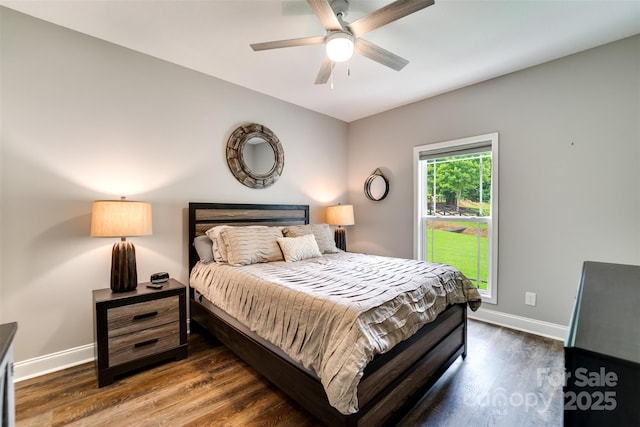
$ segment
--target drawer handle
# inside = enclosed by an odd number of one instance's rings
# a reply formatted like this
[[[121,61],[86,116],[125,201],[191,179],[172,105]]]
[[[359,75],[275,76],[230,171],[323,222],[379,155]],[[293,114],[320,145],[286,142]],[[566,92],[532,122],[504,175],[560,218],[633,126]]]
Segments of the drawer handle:
[[[141,320],[150,317],[156,316],[159,313],[156,311],[152,311],[154,312],[150,312],[138,315],[133,316],[133,320]]]
[[[151,339],[146,341],[145,341],[134,344],[134,348],[137,348],[149,345],[154,344],[160,340],[156,339]]]

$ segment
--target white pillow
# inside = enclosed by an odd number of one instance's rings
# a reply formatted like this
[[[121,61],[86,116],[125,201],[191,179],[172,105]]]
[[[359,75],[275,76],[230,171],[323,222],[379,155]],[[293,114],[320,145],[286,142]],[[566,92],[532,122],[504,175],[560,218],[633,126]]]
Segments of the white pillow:
[[[312,233],[297,237],[283,237],[276,239],[283,253],[285,261],[292,262],[322,256],[315,237]]]
[[[227,261],[230,265],[238,266],[264,262],[279,261],[283,260],[283,256],[276,239],[283,237],[281,229],[276,227],[256,226],[240,227],[228,227],[221,230],[220,235],[226,249]]]
[[[314,234],[318,246],[321,253],[325,254],[328,253],[338,253],[339,251],[336,246],[333,234],[328,224],[325,223],[321,224],[311,224],[295,226],[288,226],[283,229],[284,236],[289,237],[297,237],[309,234]]]

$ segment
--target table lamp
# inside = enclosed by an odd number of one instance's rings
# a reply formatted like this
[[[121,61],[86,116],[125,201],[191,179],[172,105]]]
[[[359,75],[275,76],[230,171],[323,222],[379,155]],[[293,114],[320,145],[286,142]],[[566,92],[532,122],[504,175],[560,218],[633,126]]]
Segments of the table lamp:
[[[137,286],[137,274],[135,248],[132,242],[126,241],[126,237],[140,236],[152,234],[152,221],[151,204],[147,202],[128,201],[123,196],[121,200],[102,200],[94,201],[92,209],[91,237],[121,237],[120,241],[114,244],[112,252],[111,279],[111,288],[113,292],[125,292],[134,290]]]
[[[335,231],[334,237],[338,248],[346,251],[346,235],[343,226],[354,225],[354,213],[352,205],[340,205],[328,206],[326,213],[326,220],[329,225],[336,225],[337,227]]]

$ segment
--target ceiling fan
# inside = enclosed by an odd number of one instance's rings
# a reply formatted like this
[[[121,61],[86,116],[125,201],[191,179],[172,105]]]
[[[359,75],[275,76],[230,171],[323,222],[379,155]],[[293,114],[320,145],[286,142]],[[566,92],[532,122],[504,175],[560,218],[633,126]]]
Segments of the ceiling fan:
[[[298,46],[320,44],[326,44],[326,53],[314,84],[323,84],[328,81],[335,63],[348,60],[354,52],[380,63],[397,71],[401,70],[409,61],[361,38],[365,34],[383,26],[434,4],[434,0],[397,0],[351,23],[347,23],[343,19],[347,15],[349,4],[348,0],[307,0],[326,31],[326,35],[250,44],[251,48],[256,51]]]

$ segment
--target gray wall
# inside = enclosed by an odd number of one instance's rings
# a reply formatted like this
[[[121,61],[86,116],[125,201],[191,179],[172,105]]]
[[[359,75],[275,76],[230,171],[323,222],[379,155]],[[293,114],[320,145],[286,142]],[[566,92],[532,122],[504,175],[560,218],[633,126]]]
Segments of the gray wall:
[[[561,325],[568,323],[583,260],[640,264],[640,36],[636,36],[354,122],[349,124],[349,199],[354,205],[356,225],[348,229],[349,249],[410,258],[413,253],[413,167],[412,150],[414,146],[499,131],[500,141],[499,192],[499,243],[498,304],[484,307],[509,314]],[[378,166],[391,180],[391,192],[386,200],[375,203],[365,198],[362,188],[364,179]],[[524,305],[525,291],[537,292],[537,307]]]
[[[148,278],[152,272],[165,271],[187,284],[186,208],[189,201],[264,203],[310,203],[312,221],[324,221],[324,206],[346,201],[347,163],[347,124],[226,82],[1,8],[1,87],[2,91],[1,182],[0,322],[18,321],[19,327],[14,349],[16,362],[93,343],[91,290],[109,286],[112,239],[89,238],[91,202],[96,199],[121,197],[150,201],[153,207],[153,236],[131,239],[136,246],[139,279]],[[224,156],[226,140],[235,127],[246,122],[257,122],[268,126],[279,137],[285,152],[285,168],[279,181],[269,189],[253,190],[239,184],[228,170]]]

